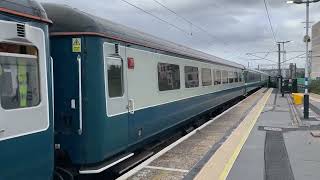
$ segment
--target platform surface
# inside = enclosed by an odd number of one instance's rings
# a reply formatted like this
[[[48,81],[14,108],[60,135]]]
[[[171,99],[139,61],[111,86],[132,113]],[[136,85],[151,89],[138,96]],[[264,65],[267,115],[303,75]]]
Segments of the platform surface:
[[[314,95],[310,95],[310,102],[313,106],[310,109],[310,119],[303,119],[303,105],[294,105],[290,95],[281,96],[275,89],[263,89],[214,119],[205,126],[180,142],[178,142],[135,169],[131,172],[119,179],[128,179],[139,180],[145,179],[164,180],[195,179],[199,180],[214,179],[221,179],[236,180],[240,179],[253,180],[261,179],[272,180],[291,180],[308,179],[312,180],[320,179],[320,137],[316,136],[320,134],[320,96]]]
[[[189,137],[183,137],[180,142],[176,142],[158,153],[153,157],[149,159],[120,178],[118,179],[130,179],[134,180],[151,179],[163,180],[178,179],[194,179],[195,177],[214,153],[224,142],[230,134],[243,120],[264,94],[266,93],[267,89],[261,89],[238,104],[217,117],[213,119],[197,130],[191,133]]]
[[[286,97],[282,97],[274,91],[260,116],[244,146],[243,147],[228,176],[227,179],[232,180],[244,179],[248,180],[265,179],[302,179],[315,180],[320,178],[320,158],[319,154],[320,150],[320,138],[312,136],[311,132],[317,130],[320,123],[317,119],[319,115],[310,110],[310,114],[316,119],[307,120],[303,120],[302,117],[303,108],[300,106],[296,106],[297,113],[295,114],[291,111],[290,107],[291,103],[288,94]],[[295,115],[300,119],[298,124],[293,120]],[[266,127],[273,127],[271,128],[264,128]],[[311,103],[316,103],[312,101]]]

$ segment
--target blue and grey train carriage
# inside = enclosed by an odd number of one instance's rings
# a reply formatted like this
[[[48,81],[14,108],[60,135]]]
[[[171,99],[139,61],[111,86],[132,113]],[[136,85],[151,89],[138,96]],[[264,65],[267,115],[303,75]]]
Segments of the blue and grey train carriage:
[[[49,17],[54,22],[50,30],[51,50],[54,63],[55,119],[55,146],[58,154],[62,154],[68,162],[78,168],[79,174],[90,174],[99,173],[113,165],[130,157],[145,144],[164,134],[174,130],[190,119],[199,115],[230,100],[245,94],[244,66],[228,61],[179,45],[152,36],[115,23],[111,22],[63,5],[43,4]]]
[[[53,121],[51,85],[51,80],[48,27],[49,21],[44,10],[41,5],[32,0],[0,0],[0,105],[0,180],[18,180],[22,179],[35,180],[39,180],[52,179],[54,157],[53,128]]]
[[[250,69],[245,69],[244,74],[245,80],[246,92],[249,92],[259,87],[266,86],[268,85],[269,81],[269,75],[266,73],[261,71]]]

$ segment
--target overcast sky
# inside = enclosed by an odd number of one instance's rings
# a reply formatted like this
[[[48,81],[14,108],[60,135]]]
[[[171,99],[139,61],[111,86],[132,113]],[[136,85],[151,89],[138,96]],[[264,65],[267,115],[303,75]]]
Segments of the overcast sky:
[[[161,18],[178,27],[178,29],[163,22],[120,0],[38,0],[41,2],[52,2],[66,4],[87,12],[107,19],[174,42],[217,56],[243,64],[247,66],[248,59],[256,59],[258,58],[246,55],[246,53],[271,51],[277,51],[276,47],[268,21],[263,0],[156,0],[172,10],[179,15],[192,22],[197,27],[191,26],[190,23],[174,14],[152,0],[125,0]],[[267,0],[269,10],[277,41],[290,40],[295,41],[286,45],[287,51],[305,51],[305,45],[302,41],[305,30],[303,22],[305,21],[305,5],[287,4],[285,0]],[[311,4],[310,20],[314,23],[320,21],[320,3],[315,4]],[[250,67],[256,67],[258,63],[262,66],[273,62],[267,61],[250,61]],[[299,67],[304,67],[304,59],[298,58],[290,62],[297,63]],[[277,61],[277,53],[270,53],[267,58],[273,61]],[[304,52],[287,54],[287,60]],[[255,54],[264,57],[266,54]],[[200,30],[196,27],[202,28],[204,31]]]

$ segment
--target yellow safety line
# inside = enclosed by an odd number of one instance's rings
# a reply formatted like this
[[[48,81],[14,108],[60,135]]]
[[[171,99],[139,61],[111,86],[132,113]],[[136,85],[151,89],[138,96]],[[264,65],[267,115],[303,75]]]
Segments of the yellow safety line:
[[[195,179],[214,179],[225,180],[229,173],[242,148],[250,134],[252,130],[271,94],[272,90],[273,89],[269,89],[269,90],[258,103],[250,112],[248,115],[233,133],[229,137],[221,147],[217,151],[196,177]],[[227,160],[228,157],[222,157],[219,155],[227,155],[228,153],[231,154],[230,158]],[[233,152],[228,152],[231,150],[232,146],[237,146],[233,150]],[[239,137],[242,138],[238,141]],[[238,142],[238,144],[234,144]]]
[[[250,126],[242,137],[240,142],[229,160],[219,178],[221,180],[222,180],[226,179],[235,161],[240,153],[241,150],[250,134],[255,124],[264,108],[265,105],[271,94],[272,90],[269,90],[268,95],[263,97],[265,98],[260,101],[262,101],[260,105],[259,104],[259,108],[256,112],[252,112],[254,113],[253,121],[251,121]]]

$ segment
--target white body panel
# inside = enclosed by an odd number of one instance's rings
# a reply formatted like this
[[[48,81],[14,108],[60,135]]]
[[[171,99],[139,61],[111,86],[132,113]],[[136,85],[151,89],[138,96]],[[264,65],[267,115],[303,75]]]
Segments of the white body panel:
[[[26,24],[25,27],[25,39],[31,43],[24,42],[25,44],[35,46],[38,50],[39,71],[40,85],[40,98],[41,96],[40,104],[36,106],[24,108],[7,110],[3,109],[0,105],[0,130],[4,130],[0,134],[0,141],[21,136],[39,132],[47,130],[49,126],[48,94],[47,79],[47,69],[46,60],[47,56],[45,46],[45,40],[44,33],[42,29],[30,26]],[[1,29],[0,34],[0,42],[12,43],[19,44],[23,43],[12,39],[17,39],[17,23],[4,21],[0,21],[0,25]],[[26,54],[21,56],[27,56]]]
[[[128,95],[127,99],[134,101],[135,111],[164,104],[189,98],[212,93],[223,90],[245,85],[244,84],[244,79],[243,82],[228,84],[213,85],[215,84],[213,82],[211,86],[202,86],[201,72],[201,68],[210,68],[212,71],[212,76],[214,70],[237,72],[241,74],[243,70],[221,65],[176,57],[133,48],[127,47],[125,50],[125,55],[123,52],[125,47],[118,46],[120,50],[119,54],[124,61],[124,69],[127,80],[127,86],[126,88]],[[180,73],[180,80],[181,88],[176,90],[159,91],[158,82],[158,63],[165,63],[179,65]],[[108,116],[112,116],[128,112],[127,109],[120,108],[124,106],[124,100],[127,97],[112,99],[108,98],[108,93],[106,87],[107,107]],[[191,66],[198,67],[199,73],[199,87],[191,88],[185,88],[185,77],[184,66]],[[104,57],[106,57],[106,52],[114,53],[114,44],[109,43],[105,43],[104,50],[105,54]],[[128,57],[134,58],[134,69],[128,69],[126,61]]]
[[[225,67],[218,65],[174,57],[166,55],[153,53],[147,51],[139,50],[131,48],[127,48],[127,56],[135,59],[135,70],[128,70],[128,79],[129,95],[129,99],[134,99],[135,101],[136,110],[138,110],[146,108],[164,104],[197,96],[208,94],[219,91],[225,89],[236,87],[241,85],[241,83],[226,84],[220,85],[202,86],[201,72],[201,68],[207,68],[224,70],[231,71],[236,71],[236,69],[229,67]],[[180,89],[176,90],[163,91],[159,91],[158,82],[158,71],[157,67],[158,63],[163,63],[174,64],[179,65],[180,69],[180,80],[181,85]],[[193,66],[199,68],[199,79],[200,83],[199,87],[191,88],[185,88],[185,81],[184,66]]]

